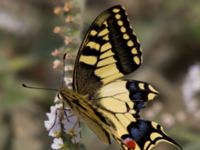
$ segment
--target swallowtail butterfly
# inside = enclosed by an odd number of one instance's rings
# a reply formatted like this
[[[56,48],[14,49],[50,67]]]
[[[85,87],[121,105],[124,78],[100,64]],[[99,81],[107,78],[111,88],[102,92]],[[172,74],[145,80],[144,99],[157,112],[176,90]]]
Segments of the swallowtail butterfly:
[[[136,70],[142,64],[142,54],[140,50],[140,45],[137,40],[129,23],[125,9],[120,6],[114,6],[100,14],[95,20],[90,27],[80,47],[76,60],[73,75],[73,89],[63,88],[60,91],[59,95],[63,100],[72,110],[77,116],[81,118],[98,137],[102,142],[109,144],[111,143],[111,137],[117,140],[121,145],[124,150],[150,150],[161,141],[165,141],[175,145],[182,148],[164,132],[162,126],[154,122],[141,119],[139,115],[140,110],[144,107],[145,103],[154,99],[154,97],[158,95],[158,91],[149,84],[141,81],[131,80],[127,80],[122,77]]]

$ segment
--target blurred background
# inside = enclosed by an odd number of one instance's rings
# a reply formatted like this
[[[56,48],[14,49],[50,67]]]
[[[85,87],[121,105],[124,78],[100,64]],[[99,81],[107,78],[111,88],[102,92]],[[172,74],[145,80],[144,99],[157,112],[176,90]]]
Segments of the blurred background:
[[[200,50],[200,1],[192,0],[189,1],[173,0],[164,1],[160,0],[148,0],[144,1],[138,0],[74,0],[0,0],[0,150],[42,150],[51,149],[52,140],[45,129],[43,124],[50,106],[53,102],[55,96],[55,92],[25,89],[20,85],[23,83],[34,86],[59,88],[62,77],[62,55],[66,52],[70,53],[68,60],[69,71],[72,65],[81,40],[88,27],[99,13],[108,8],[116,4],[121,4],[126,8],[134,31],[140,41],[143,53],[144,63],[138,70],[129,76],[129,78],[149,82],[159,90],[161,94],[156,100],[148,104],[142,113],[142,117],[148,120],[153,120],[163,125],[167,133],[172,137],[186,150],[200,150]],[[108,150],[112,149],[121,150],[120,146],[115,143],[109,146],[102,144],[90,130],[83,125],[82,134],[82,143],[87,150]],[[175,150],[176,148],[167,144],[163,143],[158,145],[155,149],[170,150]],[[70,80],[70,74],[66,80]]]

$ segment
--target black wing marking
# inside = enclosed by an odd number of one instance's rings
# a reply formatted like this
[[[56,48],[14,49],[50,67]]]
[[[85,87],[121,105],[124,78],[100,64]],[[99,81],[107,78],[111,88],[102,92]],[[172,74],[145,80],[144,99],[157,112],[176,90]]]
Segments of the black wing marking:
[[[123,145],[125,149],[132,150],[150,150],[154,147],[159,143],[163,141],[167,142],[176,146],[182,149],[180,145],[179,145],[164,132],[163,127],[158,124],[154,122],[138,119],[137,122],[131,122],[127,128],[128,132],[128,134],[123,135],[121,138],[122,145]]]
[[[136,37],[133,33],[132,28],[131,28],[126,15],[126,11],[120,6],[115,6],[105,11],[97,17],[89,29],[79,50],[76,61],[75,66],[73,77],[73,87],[75,91],[79,93],[84,95],[88,94],[91,98],[94,96],[98,88],[99,88],[103,85],[122,77],[127,74],[135,70],[140,66],[142,61],[140,49],[140,45],[137,41]]]

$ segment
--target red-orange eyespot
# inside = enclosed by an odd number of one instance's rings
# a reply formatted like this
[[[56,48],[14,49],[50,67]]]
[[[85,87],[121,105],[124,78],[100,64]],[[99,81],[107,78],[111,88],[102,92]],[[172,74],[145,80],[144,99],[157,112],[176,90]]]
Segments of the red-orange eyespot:
[[[136,146],[136,144],[135,140],[134,140],[131,138],[127,138],[123,140],[123,142],[129,149],[134,150]]]

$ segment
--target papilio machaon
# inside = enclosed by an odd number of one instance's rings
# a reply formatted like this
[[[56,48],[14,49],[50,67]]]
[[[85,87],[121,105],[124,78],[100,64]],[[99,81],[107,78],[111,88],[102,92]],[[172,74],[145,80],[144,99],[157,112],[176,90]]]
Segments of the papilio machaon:
[[[107,144],[111,143],[111,137],[114,137],[122,146],[124,150],[149,150],[161,141],[165,141],[176,145],[180,147],[177,143],[165,134],[161,126],[154,122],[144,120],[139,117],[139,111],[143,108],[145,103],[150,100],[153,100],[158,93],[151,85],[144,82],[124,79],[123,77],[137,69],[142,64],[142,55],[140,49],[140,45],[137,40],[129,23],[126,12],[122,6],[114,6],[100,14],[91,25],[82,43],[77,56],[73,76],[73,90],[66,88],[62,88],[59,93],[68,106],[72,109],[74,113],[84,120],[94,133],[98,136],[100,140]]]

